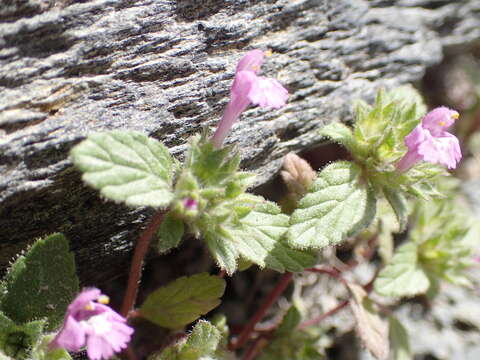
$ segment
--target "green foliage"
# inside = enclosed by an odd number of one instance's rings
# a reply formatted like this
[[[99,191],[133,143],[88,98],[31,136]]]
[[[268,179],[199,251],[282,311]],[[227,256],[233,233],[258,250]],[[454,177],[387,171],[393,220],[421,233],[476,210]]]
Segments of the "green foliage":
[[[418,246],[412,242],[408,242],[397,249],[390,263],[383,269],[380,272],[374,283],[374,288],[376,292],[382,295],[395,297],[408,296],[412,296],[424,293],[428,290],[430,283],[428,278],[420,264],[418,258]]]
[[[409,338],[408,334],[406,330],[396,317],[391,316],[389,319],[389,334],[392,357],[392,360],[412,360],[413,356],[410,349]]]
[[[124,203],[130,206],[141,206],[164,207],[169,205],[173,197],[171,189],[173,174],[173,161],[166,147],[161,143],[138,132],[114,130],[114,131],[93,134],[71,150],[71,157],[73,162],[83,173],[82,179],[88,184],[100,191],[102,195],[109,199]]]
[[[357,149],[357,144],[353,136],[353,132],[349,127],[342,123],[338,122],[333,122],[328,124],[319,131],[319,136],[326,137],[344,146],[347,150],[353,154],[358,152],[361,149]]]
[[[238,153],[232,154],[232,149],[228,147],[217,149],[204,137],[195,137],[192,141],[183,171],[178,180],[175,190],[176,194],[172,209],[173,216],[184,221],[195,236],[204,238],[209,249],[217,264],[229,274],[236,271],[240,262],[250,262],[279,271],[301,271],[305,268],[314,264],[315,257],[311,254],[290,248],[283,236],[288,227],[288,216],[281,213],[277,205],[267,201],[260,197],[244,193],[252,178],[250,174],[238,171],[239,159]],[[196,200],[197,206],[195,210],[185,209],[184,199]]]
[[[140,310],[141,315],[148,320],[162,327],[175,329],[180,328],[194,321],[203,315],[209,312],[220,304],[220,298],[223,294],[225,289],[225,281],[217,276],[210,275],[206,273],[202,273],[187,277],[185,276],[177,279],[169,284],[156,290],[149,295],[141,307]]]
[[[397,191],[393,191],[391,188],[383,188],[384,197],[388,202],[395,214],[398,222],[399,227],[398,228],[398,232],[401,232],[405,230],[407,224],[409,212],[407,200],[405,196],[402,192]]]
[[[359,158],[365,160],[368,158],[377,165],[384,166],[389,163],[398,159],[403,153],[405,148],[403,142],[404,137],[410,133],[419,121],[421,116],[425,115],[426,109],[420,96],[416,90],[409,86],[398,88],[387,93],[382,89],[378,91],[374,105],[371,106],[359,101],[356,111],[356,117],[354,131],[354,135],[357,148],[361,149],[359,154]]]
[[[37,240],[24,256],[20,256],[12,266],[6,277],[2,286],[5,292],[0,305],[1,311],[17,323],[24,323],[39,319],[45,318],[49,321],[46,326],[46,330],[54,330],[60,325],[68,305],[78,291],[78,279],[75,272],[75,265],[73,253],[69,252],[68,242],[62,234],[53,234],[43,239]]]
[[[172,346],[170,346],[165,349],[159,354],[150,357],[150,360],[216,360],[226,360],[228,355],[224,354],[223,357],[219,357],[219,345],[221,344],[222,334],[220,330],[215,326],[204,320],[199,320],[187,338]]]
[[[302,315],[297,306],[292,305],[287,312],[283,318],[281,323],[275,332],[275,336],[287,336],[297,328],[300,323],[302,319]]]
[[[38,343],[42,335],[45,325],[45,320],[38,320],[19,325],[16,324],[4,314],[0,313],[0,359],[2,354],[7,359],[18,360],[29,359],[32,348]]]
[[[280,213],[280,209],[273,203],[262,200],[247,215],[231,223],[225,223],[221,226],[206,233],[207,243],[212,253],[221,267],[226,269],[227,273],[232,273],[236,267],[236,260],[239,256],[262,267],[267,267],[281,272],[288,271],[296,272],[301,271],[306,267],[312,266],[315,262],[315,257],[311,254],[290,248],[283,237],[288,227],[289,217]]]
[[[61,348],[49,349],[49,344],[53,339],[55,335],[49,334],[41,337],[40,341],[38,341],[36,346],[32,349],[29,360],[70,360],[72,359],[68,352]]]
[[[421,118],[426,112],[426,107],[419,93],[412,86],[404,86],[390,91],[379,90],[374,104],[370,105],[359,101],[355,110],[356,115],[353,130],[342,124],[334,123],[326,126],[320,131],[320,135],[325,136],[345,146],[349,151],[357,164],[364,168],[364,176],[376,190],[376,193],[383,193],[392,204],[400,221],[402,231],[404,229],[406,217],[403,210],[404,196],[406,192],[426,199],[440,195],[436,189],[435,182],[438,177],[445,174],[445,170],[440,166],[423,162],[419,163],[406,172],[400,174],[395,169],[395,165],[407,150],[403,140],[419,122]]]
[[[386,296],[412,296],[418,294],[426,293],[430,286],[435,284],[437,280],[443,279],[459,285],[470,286],[470,281],[466,275],[466,269],[472,265],[473,254],[478,244],[478,238],[473,243],[468,228],[474,229],[472,221],[460,204],[450,197],[434,201],[419,201],[414,212],[415,223],[409,234],[409,241],[398,248],[390,263],[381,271],[374,285],[377,292]]]
[[[290,227],[287,233],[288,243],[297,248],[321,248],[331,245],[335,245],[368,226],[373,219],[375,214],[376,201],[373,193],[369,186],[362,177],[362,171],[357,165],[344,161],[330,164],[322,170],[310,189],[309,193],[299,201],[298,207],[293,213],[290,220]]]
[[[319,344],[321,334],[317,328],[311,328],[301,329],[297,328],[301,320],[301,314],[296,306],[292,305],[284,317],[281,324],[274,333],[272,338],[261,354],[258,358],[260,360],[319,360],[326,359]]]
[[[170,212],[165,215],[165,216],[156,234],[158,239],[157,246],[158,252],[163,253],[169,251],[170,249],[178,247],[182,239],[184,232],[184,224],[182,220]]]
[[[415,214],[416,222],[410,234],[410,238],[418,245],[419,260],[422,264],[429,277],[433,277],[446,280],[459,285],[470,286],[470,281],[466,275],[465,270],[472,265],[473,256],[478,246],[478,237],[475,243],[469,242],[467,236],[469,228],[473,225],[473,220],[469,219],[468,215],[459,203],[447,198],[442,200],[418,202]]]

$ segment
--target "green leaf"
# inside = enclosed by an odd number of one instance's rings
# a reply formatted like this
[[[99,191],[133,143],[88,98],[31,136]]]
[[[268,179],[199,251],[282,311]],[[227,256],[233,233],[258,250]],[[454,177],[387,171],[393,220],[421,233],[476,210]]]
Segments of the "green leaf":
[[[16,322],[23,323],[42,318],[47,318],[48,322],[47,329],[51,331],[57,328],[61,323],[68,305],[78,291],[78,279],[75,272],[74,256],[69,250],[68,242],[62,234],[53,234],[43,239],[37,240],[25,256],[19,257],[6,277],[5,282],[3,286],[6,292],[1,304],[1,310],[9,317]]]
[[[168,212],[165,216],[156,234],[158,239],[157,248],[160,253],[166,252],[174,248],[178,247],[182,239],[184,232],[184,224],[182,220],[177,217],[172,212]]]
[[[45,320],[38,320],[19,325],[16,324],[3,314],[0,313],[0,354],[3,354],[15,360],[29,359],[31,350],[39,341],[45,326]]]
[[[398,221],[399,227],[398,232],[403,232],[406,228],[408,220],[408,213],[409,213],[407,200],[404,194],[397,189],[397,191],[385,187],[383,190],[384,195],[394,212]]]
[[[275,336],[287,336],[296,329],[296,328],[300,323],[302,319],[302,316],[297,306],[292,305],[284,316],[280,325],[275,332]]]
[[[323,344],[321,340],[321,334],[318,328],[299,329],[293,326],[289,332],[283,331],[275,331],[271,340],[270,338],[268,344],[257,359],[262,360],[320,360],[326,359],[323,350]],[[284,319],[283,323],[293,320],[289,317]],[[288,325],[289,327],[295,323],[293,322]]]
[[[85,140],[71,150],[71,157],[74,164],[84,173],[82,178],[86,183],[100,191],[102,195],[109,199],[124,203],[130,206],[141,206],[164,207],[169,205],[173,197],[171,188],[173,173],[173,164],[172,159],[166,147],[161,143],[138,132],[114,130],[115,131],[92,134]]]
[[[220,266],[229,274],[233,273],[237,266],[236,259],[240,257],[256,264],[262,267],[266,267],[281,272],[287,271],[300,272],[306,267],[313,266],[316,260],[315,256],[309,253],[293,249],[288,245],[283,236],[288,228],[289,220],[288,216],[281,213],[279,207],[275,204],[256,197],[261,199],[249,213],[234,222],[227,222],[217,229],[206,234],[206,240],[212,254]]]
[[[49,344],[55,336],[54,334],[49,334],[43,336],[37,343],[37,345],[32,349],[29,360],[70,360],[72,359],[68,352],[64,348],[49,349]]]
[[[388,358],[389,350],[388,327],[380,317],[374,308],[372,302],[369,298],[365,290],[359,285],[351,283],[346,283],[353,296],[352,301],[349,302],[356,321],[356,330],[358,335],[367,349],[379,360]]]
[[[406,330],[396,317],[391,316],[389,319],[389,334],[392,353],[392,360],[413,360],[413,354],[411,353],[408,334]]]
[[[377,278],[374,283],[374,288],[377,293],[385,296],[396,297],[410,297],[416,295],[425,293],[428,289],[430,285],[430,281],[418,261],[418,256],[417,252],[418,248],[416,244],[412,242],[408,242],[397,249],[390,263],[385,268],[381,270]]]
[[[161,354],[152,356],[150,360],[188,360],[213,359],[223,360],[226,358],[217,358],[216,354],[221,338],[221,333],[217,328],[208,322],[203,320],[199,320],[186,340],[178,343],[163,350]]]
[[[469,217],[468,213],[462,204],[452,198],[445,198],[437,201],[418,201],[415,213],[416,220],[414,226],[410,232],[410,237],[419,247],[418,253],[420,263],[430,277],[446,280],[454,284],[471,287],[471,282],[468,277],[467,269],[472,266],[472,258],[477,251],[478,243],[478,236],[475,242],[470,241],[469,230],[475,229],[475,225],[479,219]]]
[[[319,134],[320,136],[329,138],[333,141],[339,143],[347,148],[352,153],[355,149],[355,140],[353,136],[352,130],[347,126],[342,123],[338,122],[333,122],[320,129]]]
[[[220,298],[223,294],[225,289],[225,281],[217,276],[210,275],[206,273],[202,273],[187,277],[182,277],[177,279],[166,286],[160,288],[151,293],[141,307],[140,310],[141,315],[148,320],[162,327],[175,329],[180,328],[194,321],[203,315],[209,312],[220,304]]]
[[[376,200],[372,191],[362,177],[361,168],[351,162],[341,161],[332,164],[323,169],[305,197],[301,199],[290,220],[290,227],[287,233],[288,242],[295,248],[321,248],[340,243],[348,237],[367,227],[375,216]]]

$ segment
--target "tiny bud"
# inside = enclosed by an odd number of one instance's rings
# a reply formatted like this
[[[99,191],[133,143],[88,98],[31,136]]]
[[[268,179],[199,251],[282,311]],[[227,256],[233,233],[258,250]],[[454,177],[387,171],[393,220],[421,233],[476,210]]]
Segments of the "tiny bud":
[[[297,200],[307,193],[309,187],[316,177],[316,173],[306,161],[293,153],[288,153],[284,159],[283,170],[281,171],[281,175],[289,191]]]
[[[195,199],[188,197],[183,200],[183,204],[184,208],[188,211],[196,211],[198,206],[198,202]]]

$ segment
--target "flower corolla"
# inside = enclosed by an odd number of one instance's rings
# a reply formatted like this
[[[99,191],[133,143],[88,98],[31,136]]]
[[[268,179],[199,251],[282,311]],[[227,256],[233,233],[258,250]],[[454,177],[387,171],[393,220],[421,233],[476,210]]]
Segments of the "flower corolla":
[[[231,128],[242,112],[251,104],[258,105],[265,108],[273,108],[277,109],[283,107],[286,103],[288,96],[288,92],[276,79],[259,76],[257,74],[264,60],[265,54],[263,51],[256,49],[248,52],[239,62],[236,68],[235,76],[230,94],[230,100],[225,110],[221,120],[212,139],[213,144],[217,147],[220,147]]]
[[[108,301],[108,297],[102,294],[99,289],[94,288],[90,288],[82,291],[72,302],[68,307],[63,326],[59,332],[50,344],[50,348],[63,348],[67,350],[75,352],[81,350],[85,345],[89,359],[94,360],[108,359],[126,347],[134,330],[126,324],[126,319],[107,306]]]
[[[421,123],[416,126],[411,133],[405,137],[404,141],[408,151],[396,165],[398,172],[404,172],[413,166],[413,165],[422,160],[431,163],[444,165],[450,169],[455,169],[462,156],[458,139],[453,135],[446,131],[454,122],[459,117],[459,113],[446,107],[438,107],[431,111],[422,119]]]

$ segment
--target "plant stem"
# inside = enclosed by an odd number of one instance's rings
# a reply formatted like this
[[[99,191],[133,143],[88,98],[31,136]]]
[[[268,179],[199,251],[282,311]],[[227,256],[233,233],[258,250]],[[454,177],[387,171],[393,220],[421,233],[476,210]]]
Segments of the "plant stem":
[[[247,351],[243,359],[244,360],[254,360],[258,354],[267,344],[267,339],[263,336],[259,336],[253,343]]]
[[[234,350],[244,345],[248,340],[255,326],[265,315],[267,311],[274,303],[278,298],[285,290],[293,279],[293,273],[286,272],[288,273],[283,274],[279,281],[275,287],[268,296],[264,303],[260,307],[254,315],[243,329],[240,334],[237,341],[229,344],[229,349]]]
[[[127,287],[123,302],[121,309],[121,314],[126,317],[135,304],[135,302],[138,290],[138,286],[140,281],[145,256],[149,248],[150,242],[153,236],[163,220],[164,212],[159,210],[150,220],[145,228],[141,233],[136,244],[133,257],[131,264]]]
[[[309,320],[307,320],[299,324],[298,328],[300,329],[314,325],[319,323],[330,316],[334,315],[336,313],[345,307],[349,304],[349,300],[344,300],[344,301],[340,303],[335,307],[327,312],[320,315],[319,316]]]

